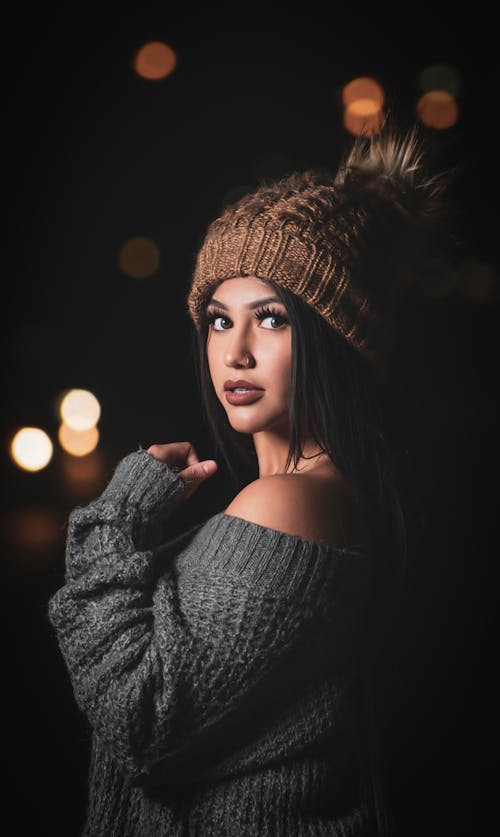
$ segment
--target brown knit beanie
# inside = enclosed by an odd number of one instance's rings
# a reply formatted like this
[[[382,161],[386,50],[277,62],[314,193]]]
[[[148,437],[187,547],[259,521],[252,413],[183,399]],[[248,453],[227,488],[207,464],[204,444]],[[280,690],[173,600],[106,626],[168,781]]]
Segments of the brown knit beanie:
[[[422,171],[422,152],[415,128],[400,137],[392,127],[387,127],[370,139],[358,138],[335,175],[313,170],[292,174],[273,183],[263,185],[227,208],[210,225],[197,256],[193,279],[187,298],[188,311],[197,329],[201,326],[202,311],[216,285],[228,278],[250,276],[273,281],[301,298],[321,315],[327,323],[368,359],[380,376],[384,377],[393,343],[396,307],[403,289],[417,284],[429,265],[440,232],[442,180],[438,177],[426,178]]]

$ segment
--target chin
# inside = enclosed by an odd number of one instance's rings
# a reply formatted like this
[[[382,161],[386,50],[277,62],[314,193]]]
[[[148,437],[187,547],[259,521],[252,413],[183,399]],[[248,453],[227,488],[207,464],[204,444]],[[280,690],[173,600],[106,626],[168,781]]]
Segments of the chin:
[[[254,417],[245,419],[243,416],[230,416],[228,413],[228,421],[232,428],[237,432],[249,434],[253,434],[265,429],[262,421],[260,421]]]
[[[282,413],[278,416],[272,415],[255,414],[250,416],[250,408],[250,404],[246,416],[244,413],[245,407],[236,407],[233,413],[226,411],[229,423],[233,429],[237,432],[248,434],[253,434],[265,431],[275,431],[279,428],[282,428],[286,420]]]

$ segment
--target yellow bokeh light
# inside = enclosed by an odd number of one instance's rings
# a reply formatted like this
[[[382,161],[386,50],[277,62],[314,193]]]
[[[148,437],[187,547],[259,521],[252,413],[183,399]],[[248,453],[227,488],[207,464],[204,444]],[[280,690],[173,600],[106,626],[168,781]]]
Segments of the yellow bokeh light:
[[[374,78],[368,77],[361,77],[354,79],[343,87],[342,92],[342,102],[346,108],[361,100],[368,100],[374,104],[372,106],[376,112],[383,107],[385,99],[384,91],[381,85]]]
[[[125,242],[120,251],[119,256],[119,268],[126,274],[134,278],[141,279],[146,278],[155,273],[158,268],[160,261],[160,251],[158,245],[150,238],[137,236],[132,238]]]
[[[47,433],[40,428],[34,427],[24,427],[15,434],[10,445],[10,455],[16,465],[22,469],[31,472],[35,472],[43,469],[51,460],[53,453],[53,445]]]
[[[382,126],[384,119],[384,114],[383,110],[379,110],[369,113],[357,113],[356,103],[345,108],[343,118],[344,127],[352,134],[356,136],[370,136],[379,132]]]
[[[83,431],[79,431],[75,430],[63,422],[60,426],[58,432],[58,439],[61,446],[66,452],[74,456],[80,457],[85,456],[95,449],[99,441],[99,431],[95,426]]]
[[[100,405],[96,397],[90,391],[82,389],[72,389],[63,398],[60,405],[60,416],[63,422],[75,431],[85,431],[95,427],[100,417],[101,410]]]
[[[456,124],[459,112],[457,103],[453,95],[443,90],[434,90],[423,94],[419,99],[416,106],[416,110],[419,120],[426,126],[438,130],[444,130],[449,128]]]
[[[135,55],[133,62],[133,66],[136,73],[143,78],[149,80],[160,80],[168,76],[174,71],[177,61],[176,55],[173,49],[165,43],[158,41],[153,41],[145,44],[139,48]]]

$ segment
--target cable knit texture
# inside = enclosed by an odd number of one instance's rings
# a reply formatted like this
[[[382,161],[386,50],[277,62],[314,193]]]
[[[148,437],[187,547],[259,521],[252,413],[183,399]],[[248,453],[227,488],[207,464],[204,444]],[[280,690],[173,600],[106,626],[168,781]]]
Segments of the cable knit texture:
[[[227,207],[210,223],[198,253],[186,302],[188,313],[197,329],[201,330],[206,304],[220,282],[235,277],[252,276],[271,281],[300,297],[369,362],[381,378],[385,377],[393,348],[397,310],[408,286],[439,284],[443,277],[437,265],[443,259],[445,235],[442,194],[445,188],[444,177],[426,175],[424,150],[416,129],[403,134],[388,122],[381,132],[368,139],[359,136],[335,173],[321,170],[294,172],[274,182],[265,183]]]
[[[100,498],[71,512],[68,528],[65,583],[49,600],[49,614],[70,676],[77,704],[89,721],[92,734],[88,808],[83,834],[95,837],[294,837],[328,835],[347,837],[373,834],[372,813],[361,790],[363,761],[359,740],[361,703],[359,679],[364,619],[372,569],[369,554],[315,543],[220,512],[169,541],[164,538],[165,524],[183,499],[184,482],[175,470],[141,450],[124,457]]]

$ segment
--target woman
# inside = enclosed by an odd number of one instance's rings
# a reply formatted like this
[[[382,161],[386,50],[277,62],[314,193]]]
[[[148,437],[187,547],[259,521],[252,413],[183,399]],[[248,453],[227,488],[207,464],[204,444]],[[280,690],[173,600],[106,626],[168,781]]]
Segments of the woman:
[[[380,386],[389,367],[399,295],[435,248],[441,183],[423,175],[421,153],[414,133],[401,137],[387,128],[369,142],[357,141],[336,175],[308,171],[262,187],[228,208],[210,225],[199,252],[187,302],[199,356],[198,381],[216,448],[239,491],[226,509],[167,541],[168,519],[219,467],[216,459],[201,460],[190,441],[156,444],[125,456],[99,499],[72,512],[68,529],[65,585],[50,600],[49,612],[73,685],[76,701],[93,728],[86,835],[194,835],[220,837],[381,834],[386,826],[373,731],[371,682],[387,631],[405,551],[405,527],[382,427]]]

